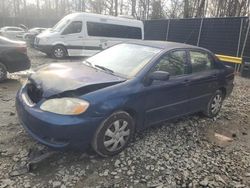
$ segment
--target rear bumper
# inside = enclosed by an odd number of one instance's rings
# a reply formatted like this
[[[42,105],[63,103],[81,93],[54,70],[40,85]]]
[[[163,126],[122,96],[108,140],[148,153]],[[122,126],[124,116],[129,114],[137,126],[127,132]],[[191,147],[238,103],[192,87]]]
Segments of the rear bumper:
[[[87,149],[90,145],[92,139],[97,127],[98,127],[104,119],[101,117],[87,117],[73,116],[59,115],[43,111],[38,108],[28,106],[22,98],[22,90],[18,92],[16,99],[16,108],[18,116],[20,122],[24,128],[34,139],[43,144],[50,147],[57,149],[74,149],[83,151]]]
[[[7,55],[9,56],[5,57],[3,61],[6,65],[8,72],[11,73],[19,71],[21,71],[29,69],[31,65],[30,61],[27,55],[26,54],[18,53],[12,53],[12,55]]]

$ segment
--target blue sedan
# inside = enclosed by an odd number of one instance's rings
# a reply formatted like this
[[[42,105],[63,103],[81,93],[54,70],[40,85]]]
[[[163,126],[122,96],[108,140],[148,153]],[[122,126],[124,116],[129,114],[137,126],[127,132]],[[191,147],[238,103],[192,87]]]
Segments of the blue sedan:
[[[110,156],[119,153],[126,147],[136,131],[141,131],[148,127],[170,119],[202,111],[207,117],[214,117],[219,113],[223,101],[231,92],[233,88],[234,73],[233,69],[222,64],[213,53],[205,49],[189,45],[177,43],[153,41],[139,41],[123,43],[116,45],[95,55],[80,63],[59,63],[46,65],[30,76],[26,84],[17,92],[16,107],[21,124],[34,139],[48,146],[59,149],[74,148],[83,150],[91,146],[100,156]]]

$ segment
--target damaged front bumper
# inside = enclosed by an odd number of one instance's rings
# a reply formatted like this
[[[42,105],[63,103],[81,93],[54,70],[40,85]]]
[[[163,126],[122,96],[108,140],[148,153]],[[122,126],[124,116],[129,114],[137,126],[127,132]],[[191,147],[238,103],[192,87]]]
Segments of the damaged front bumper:
[[[89,147],[94,134],[96,129],[101,123],[103,121],[103,117],[83,117],[82,115],[74,116],[53,114],[53,113],[43,111],[38,107],[28,105],[25,100],[23,100],[22,94],[25,89],[21,89],[17,94],[16,101],[16,108],[17,112],[20,122],[28,133],[36,140],[41,143],[47,146],[58,149],[69,149],[85,150]]]

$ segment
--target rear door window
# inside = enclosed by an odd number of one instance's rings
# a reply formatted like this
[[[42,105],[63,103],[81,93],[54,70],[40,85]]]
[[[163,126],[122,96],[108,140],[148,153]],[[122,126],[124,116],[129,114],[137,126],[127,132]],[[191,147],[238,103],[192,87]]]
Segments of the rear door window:
[[[192,67],[192,71],[193,73],[206,71],[209,70],[213,69],[214,65],[213,59],[211,57],[209,53],[201,51],[190,51],[190,59]]]

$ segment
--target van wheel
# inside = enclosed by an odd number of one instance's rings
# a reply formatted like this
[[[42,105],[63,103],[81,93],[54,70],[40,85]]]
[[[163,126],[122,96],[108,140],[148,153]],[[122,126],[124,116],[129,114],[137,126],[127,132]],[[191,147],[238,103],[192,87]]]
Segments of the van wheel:
[[[5,65],[0,62],[0,82],[4,81],[7,77],[7,69]]]
[[[134,133],[135,128],[134,119],[127,113],[123,111],[120,111],[113,114],[106,119],[97,130],[92,141],[92,147],[96,153],[104,157],[112,156],[117,154],[127,147]]]
[[[217,90],[214,95],[213,95],[208,103],[207,108],[204,112],[204,114],[208,117],[212,118],[218,115],[218,113],[219,113],[222,106],[223,98],[223,94],[221,90]]]
[[[61,59],[65,58],[66,54],[67,56],[67,51],[65,47],[61,45],[58,45],[54,47],[52,51],[52,54],[54,58]]]

